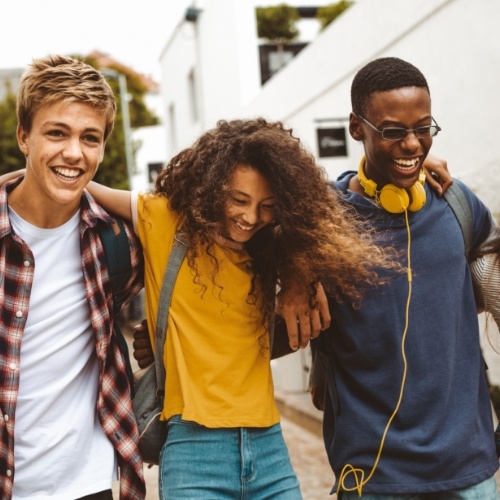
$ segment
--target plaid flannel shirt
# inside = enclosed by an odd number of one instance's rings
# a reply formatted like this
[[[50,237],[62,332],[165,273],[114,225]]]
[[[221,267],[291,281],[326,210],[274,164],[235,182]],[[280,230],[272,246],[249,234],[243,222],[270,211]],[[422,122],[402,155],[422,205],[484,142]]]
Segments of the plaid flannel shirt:
[[[126,375],[124,360],[113,332],[113,301],[104,252],[95,227],[99,219],[110,222],[110,216],[99,207],[90,195],[85,192],[82,196],[80,231],[82,268],[92,328],[95,332],[96,352],[100,365],[99,388],[97,400],[97,411],[103,430],[113,444],[117,454],[120,471],[120,499],[133,500],[145,498],[145,486],[143,474],[143,464],[138,447],[138,432],[133,410],[129,384]],[[8,216],[7,193],[20,181],[14,181],[0,188],[0,445],[0,499],[11,499],[13,483],[15,479],[14,460],[14,435],[15,417],[19,380],[19,371],[21,343],[28,312],[33,276],[34,259],[30,249],[12,230]],[[131,252],[132,274],[127,284],[128,301],[142,288],[142,254],[140,246],[131,229],[127,227]]]

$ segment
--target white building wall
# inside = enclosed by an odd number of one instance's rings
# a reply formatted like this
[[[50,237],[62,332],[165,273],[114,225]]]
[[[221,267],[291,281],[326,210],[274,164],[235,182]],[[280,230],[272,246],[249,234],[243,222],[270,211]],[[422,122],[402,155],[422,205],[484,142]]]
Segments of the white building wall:
[[[210,8],[202,12],[199,23],[200,37],[200,61],[202,72],[202,82],[205,114],[202,129],[213,126],[219,118],[233,118],[241,106],[248,103],[257,96],[260,90],[260,75],[258,53],[258,43],[254,8],[253,1],[218,0],[210,4]],[[204,40],[210,40],[209,44],[204,44]]]
[[[196,41],[194,25],[190,23],[181,23],[165,48],[161,58],[162,70],[161,89],[164,100],[164,109],[167,149],[170,156],[188,143],[191,138],[195,138],[201,132],[200,123],[193,120],[190,105],[190,100],[188,84],[189,73],[195,68],[196,56]],[[174,110],[174,122],[173,124],[170,109]]]
[[[168,146],[171,156],[190,144],[205,130],[213,126],[220,119],[230,119],[241,115],[241,107],[247,105],[258,97],[262,89],[260,82],[260,68],[255,7],[283,3],[279,1],[259,0],[206,0],[195,4],[200,11],[197,21],[191,22],[180,20],[177,27],[165,46],[160,57],[162,72],[162,93],[164,97]],[[200,87],[198,95],[200,116],[198,120],[192,121],[189,105],[190,101],[187,82],[188,74],[194,67]],[[330,0],[288,0],[289,5],[304,6],[329,4]],[[314,21],[306,21],[298,24],[299,28],[303,26],[306,39],[317,32],[314,28]],[[168,110],[173,102],[175,109],[175,130],[171,130]]]
[[[260,78],[256,31],[256,25],[253,1],[216,0],[200,6],[200,12],[196,22],[181,22],[161,54],[162,76],[162,89],[165,100],[167,134],[169,138],[169,148],[172,154],[189,145],[204,129],[212,127],[220,118],[231,118],[241,106],[257,96],[260,89]],[[194,70],[197,88],[197,102],[198,118],[194,121],[191,109],[191,98],[189,94],[188,75]],[[168,109],[173,104],[175,108],[175,124],[170,122]],[[172,141],[173,135],[178,140]],[[175,129],[172,134],[172,125]]]
[[[131,189],[141,191],[148,190],[153,188],[153,180],[150,176],[148,167],[150,163],[157,163],[166,164],[168,159],[166,147],[165,134],[165,128],[163,124],[158,125],[141,127],[132,132],[133,141],[138,148],[135,158],[135,163],[134,174],[131,180]]]

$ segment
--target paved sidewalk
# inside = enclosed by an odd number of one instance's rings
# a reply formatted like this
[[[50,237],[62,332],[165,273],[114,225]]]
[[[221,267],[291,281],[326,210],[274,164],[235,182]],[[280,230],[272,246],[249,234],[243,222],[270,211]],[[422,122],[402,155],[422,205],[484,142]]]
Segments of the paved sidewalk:
[[[299,480],[302,493],[304,500],[330,500],[338,498],[335,494],[331,496],[329,494],[334,482],[334,476],[327,459],[322,438],[316,434],[309,431],[297,424],[286,418],[282,418],[282,423],[283,434],[289,450],[291,461]]]

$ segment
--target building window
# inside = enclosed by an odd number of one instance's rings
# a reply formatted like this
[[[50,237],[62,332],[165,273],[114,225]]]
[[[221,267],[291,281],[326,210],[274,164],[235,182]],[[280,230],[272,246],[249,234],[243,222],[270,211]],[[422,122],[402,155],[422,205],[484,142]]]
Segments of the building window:
[[[273,44],[265,44],[259,45],[260,66],[261,74],[261,85],[265,84],[269,79],[292,59],[308,44],[306,43],[290,43],[282,46],[280,51],[277,45]]]
[[[199,118],[198,108],[197,89],[195,72],[193,68],[188,75],[188,85],[189,99],[191,111],[191,117],[193,122],[197,122]]]
[[[175,107],[175,106],[172,102],[168,108],[168,118],[170,133],[170,138],[171,148],[174,152],[177,148],[176,124]]]
[[[164,166],[164,164],[159,162],[156,162],[152,163],[148,163],[148,181],[150,185],[154,185],[159,174],[162,170]]]

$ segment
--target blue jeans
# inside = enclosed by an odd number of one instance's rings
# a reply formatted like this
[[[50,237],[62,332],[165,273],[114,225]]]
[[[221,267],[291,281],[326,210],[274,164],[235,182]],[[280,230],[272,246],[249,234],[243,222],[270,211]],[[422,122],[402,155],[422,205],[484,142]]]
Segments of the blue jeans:
[[[298,500],[302,498],[297,477],[293,470],[279,424],[266,428],[207,428],[192,422],[182,420],[177,414],[169,420],[167,439],[160,456],[159,477],[160,499],[165,500],[217,499],[252,500],[269,499]]]
[[[417,494],[363,494],[360,498],[356,492],[342,492],[341,496],[341,500],[372,500],[498,500],[497,484],[493,476],[491,478],[472,486],[457,490],[449,490],[441,492]]]

